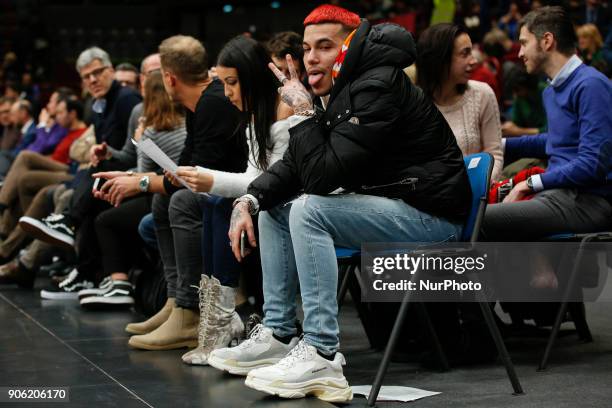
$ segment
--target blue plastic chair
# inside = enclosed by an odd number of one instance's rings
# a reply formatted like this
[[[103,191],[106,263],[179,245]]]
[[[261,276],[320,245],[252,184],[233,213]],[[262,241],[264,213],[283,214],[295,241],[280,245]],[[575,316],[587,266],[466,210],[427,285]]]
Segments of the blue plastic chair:
[[[474,243],[478,241],[481,223],[486,209],[490,180],[494,159],[489,153],[479,153],[472,155],[466,156],[464,160],[472,192],[470,211],[463,229],[461,240],[463,242]],[[410,301],[411,291],[406,291],[398,313],[368,399],[368,405],[374,406],[394,349],[402,329]],[[523,394],[522,388],[488,303],[484,298],[479,304],[486,323],[495,343],[498,353],[504,364],[515,394]],[[349,265],[345,272],[338,295],[339,308],[343,300],[350,280],[360,260],[360,250],[337,248],[336,252],[340,265]],[[421,313],[425,318],[425,323],[432,338],[433,345],[443,367],[448,369],[448,363],[445,357],[434,329],[429,320],[426,309],[422,306]]]

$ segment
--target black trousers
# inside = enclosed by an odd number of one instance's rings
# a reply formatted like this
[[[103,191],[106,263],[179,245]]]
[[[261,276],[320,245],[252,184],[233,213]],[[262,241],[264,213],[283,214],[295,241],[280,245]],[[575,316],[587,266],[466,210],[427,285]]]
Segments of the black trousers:
[[[93,185],[95,180],[92,176],[94,173],[106,171],[122,171],[127,170],[127,166],[111,161],[103,161],[96,167],[92,167],[77,174],[72,184],[74,192],[69,205],[66,209],[63,214],[71,220],[77,228],[93,213],[96,215],[109,207],[108,203],[102,201],[95,198],[92,194]],[[102,182],[99,186],[100,188],[103,184]]]
[[[104,275],[119,272],[127,273],[132,266],[137,262],[141,254],[141,250],[144,244],[138,232],[138,227],[142,218],[151,211],[152,196],[148,194],[134,197],[121,203],[119,207],[112,207],[99,213],[95,220],[95,230],[101,252]]]
[[[125,166],[109,161],[103,161],[97,167],[78,173],[72,185],[74,192],[69,205],[63,213],[68,218],[73,222],[77,230],[75,247],[77,256],[77,268],[82,275],[90,280],[98,280],[97,278],[103,271],[101,259],[101,253],[95,229],[95,219],[102,212],[113,207],[108,202],[94,198],[92,192],[94,181],[92,174],[103,171],[125,170]]]

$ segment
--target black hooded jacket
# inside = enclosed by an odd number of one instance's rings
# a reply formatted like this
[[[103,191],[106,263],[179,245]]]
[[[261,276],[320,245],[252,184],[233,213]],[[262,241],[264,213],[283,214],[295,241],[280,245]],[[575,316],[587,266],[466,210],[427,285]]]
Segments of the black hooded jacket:
[[[328,105],[326,110],[290,129],[290,142],[284,157],[251,183],[247,192],[258,199],[261,210],[269,209],[301,192],[325,196],[341,187],[358,193],[400,199],[422,211],[461,222],[469,211],[471,192],[462,155],[450,128],[440,112],[421,90],[413,85],[401,69],[414,63],[416,55],[415,45],[411,35],[398,25],[382,24],[371,27],[365,20],[359,27],[351,42],[339,75],[332,88]]]

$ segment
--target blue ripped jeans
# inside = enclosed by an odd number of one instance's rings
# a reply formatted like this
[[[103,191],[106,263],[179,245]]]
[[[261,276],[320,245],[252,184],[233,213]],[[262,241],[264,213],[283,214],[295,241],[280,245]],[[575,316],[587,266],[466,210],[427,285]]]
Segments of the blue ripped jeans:
[[[264,301],[264,325],[273,329],[277,336],[295,335],[296,299],[299,280],[304,316],[303,328],[305,341],[325,353],[335,352],[339,345],[339,329],[337,317],[337,305],[338,267],[334,247],[360,248],[363,242],[427,242],[456,241],[461,234],[462,225],[450,222],[443,218],[429,215],[412,207],[400,200],[366,195],[349,194],[324,196],[304,195],[291,202],[261,213],[259,219],[259,241],[262,262]]]

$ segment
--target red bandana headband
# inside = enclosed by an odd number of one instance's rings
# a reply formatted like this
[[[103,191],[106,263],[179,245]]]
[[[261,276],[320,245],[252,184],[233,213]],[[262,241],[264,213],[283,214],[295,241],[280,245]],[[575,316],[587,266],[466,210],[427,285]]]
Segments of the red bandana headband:
[[[351,42],[357,30],[355,28],[348,36],[344,41],[341,49],[336,59],[332,69],[332,79],[336,79],[339,75]]]

